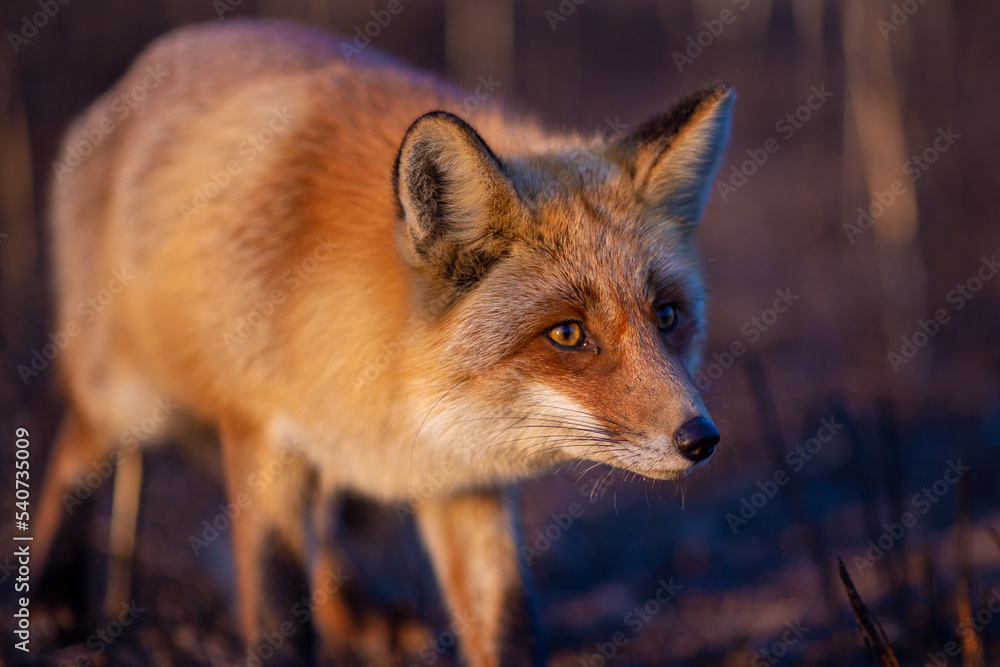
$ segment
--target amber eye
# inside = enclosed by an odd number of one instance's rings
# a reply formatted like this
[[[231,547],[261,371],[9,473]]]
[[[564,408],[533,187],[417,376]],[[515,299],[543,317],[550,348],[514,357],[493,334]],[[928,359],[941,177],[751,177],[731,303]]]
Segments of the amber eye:
[[[657,309],[657,325],[661,332],[668,332],[675,328],[678,324],[679,316],[677,309],[672,304],[666,304]]]
[[[563,347],[574,348],[582,346],[585,340],[582,326],[577,322],[570,321],[561,323],[553,327],[547,332],[547,336],[555,343]]]

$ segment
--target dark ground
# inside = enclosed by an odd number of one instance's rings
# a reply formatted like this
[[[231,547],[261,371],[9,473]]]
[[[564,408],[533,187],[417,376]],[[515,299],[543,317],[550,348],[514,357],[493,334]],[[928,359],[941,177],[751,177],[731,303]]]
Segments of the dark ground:
[[[955,639],[961,597],[981,619],[985,664],[1000,664],[1000,615],[987,611],[990,598],[1000,587],[1000,507],[999,281],[990,281],[958,312],[946,296],[1000,249],[994,154],[998,145],[996,3],[930,0],[888,37],[907,157],[931,145],[939,128],[950,128],[961,137],[907,188],[916,193],[919,227],[910,244],[894,244],[870,230],[850,243],[842,227],[869,204],[870,187],[852,114],[863,90],[847,91],[843,39],[847,2],[753,2],[680,73],[672,56],[725,8],[739,9],[743,2],[587,1],[551,28],[547,10],[560,11],[558,2],[515,2],[507,51],[482,38],[464,51],[441,1],[413,3],[372,41],[375,47],[464,84],[490,72],[503,82],[501,97],[558,127],[602,128],[609,119],[632,125],[706,82],[725,78],[738,92],[734,131],[720,180],[773,136],[780,147],[736,192],[714,194],[701,230],[711,292],[706,368],[725,369],[706,393],[725,439],[711,466],[680,485],[614,481],[592,497],[588,491],[610,471],[566,469],[522,485],[525,536],[555,665],[603,664],[602,650],[618,665],[874,664],[861,642],[835,567],[839,555],[891,640],[902,665],[921,665]],[[147,41],[177,25],[217,18],[209,1],[139,2],[69,3],[17,51],[0,44],[0,280],[0,480],[4,544],[13,531],[14,428],[27,427],[32,435],[32,471],[40,473],[62,409],[51,369],[25,385],[15,370],[46,342],[51,322],[41,210],[61,132],[68,120],[113,83]],[[143,612],[105,651],[87,651],[86,640],[108,621],[76,626],[77,643],[55,649],[56,626],[74,623],[48,597],[35,599],[31,662],[11,649],[13,559],[0,560],[1,664],[220,665],[239,661],[229,544],[225,536],[195,557],[187,543],[224,500],[212,450],[189,456],[167,448],[148,456],[139,524],[135,598]],[[401,525],[393,511],[356,501],[345,519],[359,579],[406,629],[400,639],[412,652],[402,664],[448,664],[448,639],[429,569],[408,521]],[[245,1],[231,15],[294,16],[350,34],[384,4]],[[101,591],[111,483],[98,488],[86,579],[93,599]],[[894,372],[885,356],[941,306],[953,316],[912,360]],[[806,101],[812,86],[825,87],[834,95],[788,136],[775,124]],[[824,419],[843,426],[809,461],[784,457],[817,434]],[[905,511],[916,520],[882,557],[859,561]],[[6,35],[39,9],[36,2],[14,0],[1,5]],[[800,298],[764,330],[753,323],[786,287]],[[735,534],[728,517],[765,490],[775,492]],[[893,11],[890,2],[867,3],[866,30]],[[663,581],[681,586],[669,603],[640,608],[657,595]],[[942,480],[957,460],[970,468],[955,485]],[[730,362],[723,354],[736,340],[749,350]],[[768,484],[781,469],[791,481],[775,489]],[[558,516],[580,503],[570,526]]]

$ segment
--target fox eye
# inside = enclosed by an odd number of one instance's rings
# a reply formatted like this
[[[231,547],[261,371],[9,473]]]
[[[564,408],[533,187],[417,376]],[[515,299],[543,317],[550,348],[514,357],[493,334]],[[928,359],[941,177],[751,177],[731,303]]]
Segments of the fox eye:
[[[679,318],[679,314],[676,308],[671,304],[666,304],[659,307],[657,311],[657,325],[661,332],[668,332],[676,328]]]
[[[582,326],[577,322],[568,321],[558,324],[550,329],[547,333],[548,338],[559,346],[569,348],[575,348],[580,347],[585,343],[585,338]]]

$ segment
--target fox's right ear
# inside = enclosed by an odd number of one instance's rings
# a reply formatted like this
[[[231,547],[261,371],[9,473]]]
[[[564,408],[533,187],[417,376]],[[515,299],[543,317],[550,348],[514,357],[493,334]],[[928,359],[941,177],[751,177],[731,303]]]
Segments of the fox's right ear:
[[[664,115],[652,119],[618,141],[618,145],[633,173],[637,189],[648,210],[655,219],[665,221],[674,220],[692,226],[698,223],[707,198],[711,182],[724,150],[729,131],[731,109],[735,94],[726,84],[718,83],[689,96]]]
[[[473,129],[457,116],[444,112],[433,112],[416,119],[404,137],[397,158],[394,174],[394,187],[401,220],[397,232],[404,255],[410,265],[457,288],[469,287],[484,275],[492,263],[506,252],[515,232],[517,219],[522,212],[521,200],[502,163]]]

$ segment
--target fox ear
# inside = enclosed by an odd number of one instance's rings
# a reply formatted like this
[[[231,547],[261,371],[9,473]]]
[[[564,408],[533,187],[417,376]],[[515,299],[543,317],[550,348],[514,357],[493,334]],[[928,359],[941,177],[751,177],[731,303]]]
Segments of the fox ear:
[[[689,225],[697,225],[708,195],[710,185],[728,138],[731,108],[735,95],[729,87],[720,83],[701,90],[680,102],[670,111],[645,123],[620,141],[634,170],[636,185],[650,215],[658,219],[678,219]]]
[[[407,260],[413,267],[449,281],[453,287],[468,287],[483,276],[491,264],[505,253],[514,234],[516,221],[522,205],[517,192],[502,163],[473,129],[457,116],[444,112],[433,112],[416,119],[405,135],[395,163],[394,184],[401,220],[397,233]]]

